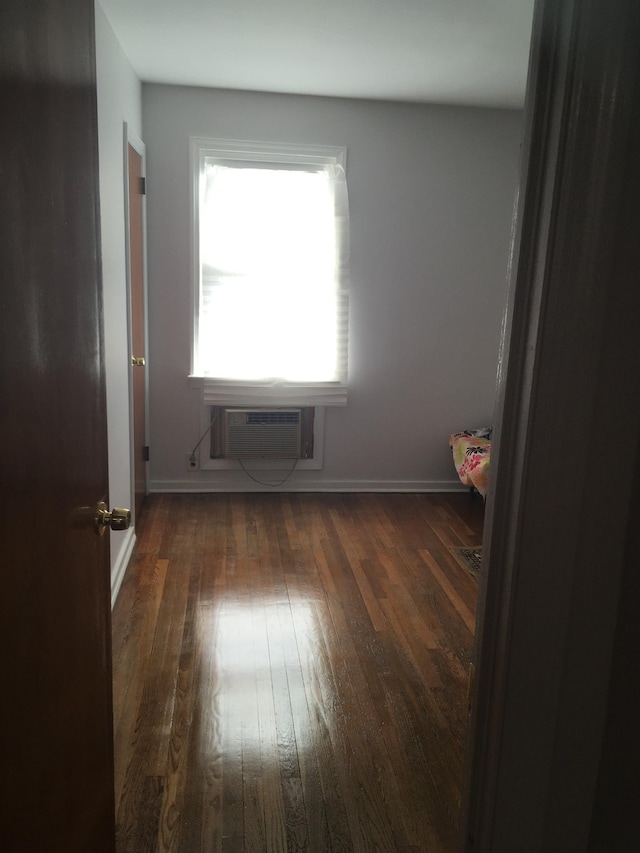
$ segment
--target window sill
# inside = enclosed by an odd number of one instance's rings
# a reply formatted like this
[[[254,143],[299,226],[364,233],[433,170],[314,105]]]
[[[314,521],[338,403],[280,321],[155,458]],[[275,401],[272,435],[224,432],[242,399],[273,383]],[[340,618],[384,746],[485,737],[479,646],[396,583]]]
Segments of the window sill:
[[[189,387],[203,390],[204,405],[241,406],[345,406],[347,402],[347,386],[339,382],[301,383],[262,382],[219,380],[192,374],[188,376]]]

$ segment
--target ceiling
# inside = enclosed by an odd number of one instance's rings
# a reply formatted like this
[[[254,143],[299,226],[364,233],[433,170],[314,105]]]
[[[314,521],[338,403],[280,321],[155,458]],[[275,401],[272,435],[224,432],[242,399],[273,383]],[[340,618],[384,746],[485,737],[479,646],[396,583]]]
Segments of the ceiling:
[[[99,0],[139,78],[146,82],[153,82],[274,92],[514,108],[523,104],[534,0]]]

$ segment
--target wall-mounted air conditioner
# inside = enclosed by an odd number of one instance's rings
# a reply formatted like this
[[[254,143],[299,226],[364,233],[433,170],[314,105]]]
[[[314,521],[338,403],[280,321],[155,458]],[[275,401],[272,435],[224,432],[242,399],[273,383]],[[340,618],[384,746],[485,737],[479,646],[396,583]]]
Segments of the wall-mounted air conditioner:
[[[313,456],[313,408],[238,408],[214,407],[212,411],[213,424],[212,433],[212,458],[241,459],[305,459]]]

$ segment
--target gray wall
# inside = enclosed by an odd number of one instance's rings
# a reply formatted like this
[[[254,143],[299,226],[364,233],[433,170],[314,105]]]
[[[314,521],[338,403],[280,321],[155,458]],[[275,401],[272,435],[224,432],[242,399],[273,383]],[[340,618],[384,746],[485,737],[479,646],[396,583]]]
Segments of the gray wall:
[[[157,85],[143,85],[143,131],[147,145],[151,430],[151,490],[258,489],[241,471],[188,473],[184,457],[200,436],[202,414],[201,393],[186,381],[190,367],[189,136],[205,136],[346,146],[351,215],[350,393],[347,408],[326,409],[324,470],[295,472],[284,489],[438,490],[458,487],[447,442],[451,431],[492,423],[496,368],[522,119],[520,112],[266,94]]]
[[[138,137],[142,131],[141,84],[125,55],[100,4],[96,2],[96,48],[102,262],[108,435],[109,483],[109,499],[112,506],[131,506],[131,481],[129,401],[129,349],[127,319],[127,280],[125,246],[125,213],[123,124],[125,120]],[[111,535],[111,560],[112,596],[114,601],[134,543],[134,530]]]

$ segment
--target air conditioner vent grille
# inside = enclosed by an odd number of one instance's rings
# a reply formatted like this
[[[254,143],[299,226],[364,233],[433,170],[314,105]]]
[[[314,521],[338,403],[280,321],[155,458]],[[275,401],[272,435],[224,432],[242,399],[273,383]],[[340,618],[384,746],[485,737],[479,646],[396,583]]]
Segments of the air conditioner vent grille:
[[[246,425],[261,424],[299,424],[300,420],[300,410],[295,411],[251,411],[246,413]]]
[[[267,410],[258,409],[225,408],[216,416],[221,419],[220,430],[214,430],[214,441],[219,434],[220,450],[214,456],[233,459],[293,459],[308,458],[310,446],[306,434],[312,426],[308,413],[303,409],[296,408]]]

